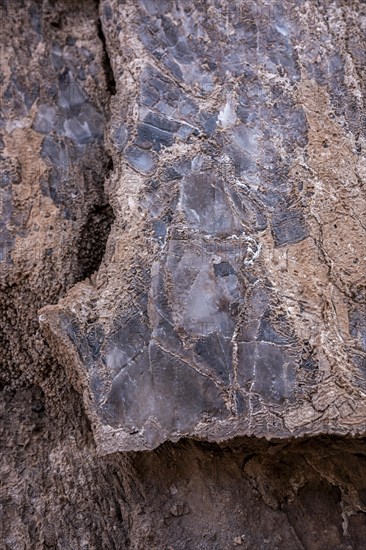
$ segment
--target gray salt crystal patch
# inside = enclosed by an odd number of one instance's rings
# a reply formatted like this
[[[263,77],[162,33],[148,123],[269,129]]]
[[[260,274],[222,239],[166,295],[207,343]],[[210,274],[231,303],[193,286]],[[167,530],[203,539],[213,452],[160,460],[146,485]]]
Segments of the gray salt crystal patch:
[[[173,118],[174,121],[174,115],[177,111],[176,107],[175,107],[164,101],[161,100],[156,104],[155,109],[157,110],[163,115],[164,115],[169,118]]]
[[[128,132],[126,127],[123,123],[116,128],[112,131],[112,136],[114,144],[119,153],[120,152],[121,152],[126,144],[128,139]]]
[[[53,67],[55,70],[59,70],[62,68],[64,61],[63,62],[62,52],[60,47],[57,43],[52,46],[51,53],[51,60]]]
[[[63,126],[63,133],[79,145],[83,145],[97,141],[103,138],[104,130],[104,119],[95,109],[91,104],[87,103],[81,107],[81,109],[78,115],[64,121]]]
[[[93,360],[97,359],[99,355],[101,347],[104,341],[105,336],[104,331],[102,326],[96,324],[91,327],[87,333],[87,341],[90,348]]]
[[[57,115],[56,108],[52,106],[48,105],[40,105],[35,120],[33,124],[33,129],[38,132],[43,134],[47,134],[51,132]]]
[[[26,106],[28,110],[29,109],[30,109],[34,102],[39,96],[39,84],[34,82],[29,84],[31,85],[23,90],[24,102]]]
[[[252,130],[243,126],[239,126],[233,131],[232,136],[232,141],[250,157],[254,159],[257,154],[257,148],[258,133],[254,130]]]
[[[240,299],[237,278],[233,275],[229,276],[224,279],[214,277],[213,270],[210,263],[205,263],[198,250],[185,253],[178,265],[174,268],[172,263],[171,265],[173,288],[173,308],[176,312],[176,319],[179,324],[186,327],[190,332],[197,335],[206,336],[210,333],[220,331],[222,326],[227,330],[233,330],[234,322],[230,315],[230,304]]]
[[[181,171],[179,166],[177,164],[174,166],[169,166],[164,170],[164,174],[163,177],[164,181],[173,181],[182,179],[183,177],[182,171]]]
[[[221,277],[227,277],[232,274],[236,274],[233,268],[229,262],[224,261],[218,264],[214,264],[214,271],[216,276]]]
[[[138,130],[138,134],[135,143],[140,147],[146,149],[152,148],[155,151],[160,151],[162,146],[169,147],[173,144],[174,140],[174,135],[167,131],[162,130],[154,126],[144,123],[139,126]]]
[[[282,320],[279,324],[281,330],[278,329],[275,323],[271,318],[269,312],[263,316],[261,320],[259,329],[258,338],[259,341],[264,341],[277,344],[289,344],[293,343],[293,335],[290,333],[290,329],[286,322]]]
[[[92,104],[88,103],[82,106],[81,111],[78,118],[81,123],[87,122],[88,126],[91,137],[91,141],[97,141],[103,138],[104,134],[104,119],[100,112],[98,112]]]
[[[127,368],[122,370],[113,382],[111,390],[103,409],[103,419],[105,423],[115,427],[121,426],[140,429],[154,418],[159,423],[163,430],[185,432],[192,430],[199,421],[203,412],[209,412],[213,416],[223,417],[227,414],[222,398],[212,381],[206,378],[177,358],[165,352],[153,342],[149,348],[149,352],[145,351],[136,358]],[[150,365],[147,370],[146,364]]]
[[[164,57],[163,61],[168,70],[170,71],[173,76],[179,80],[183,80],[183,74],[181,69],[178,64],[171,59],[169,58]]]
[[[124,323],[122,327],[110,336],[105,347],[103,361],[106,365],[112,376],[115,377],[121,369],[126,367],[141,351],[148,343],[150,334],[142,316],[135,314]]]
[[[115,427],[124,426],[131,427],[137,424],[143,425],[150,416],[153,409],[153,401],[154,397],[151,393],[151,375],[148,369],[146,369],[146,364],[149,364],[148,350],[144,349],[140,355],[130,361],[129,365],[120,370],[119,374],[114,378],[110,392],[106,401],[102,408],[102,418],[105,424]]]
[[[161,220],[157,220],[153,222],[154,234],[154,235],[159,243],[160,244],[164,244],[167,232],[167,228],[166,224],[162,221]]]
[[[0,227],[5,227],[6,225],[11,219],[13,211],[12,196],[12,192],[11,187],[4,188],[5,186],[0,190],[0,204],[1,206],[0,210],[1,214],[0,221]],[[0,188],[3,182],[1,182],[2,178],[2,174],[0,174]]]
[[[241,228],[240,224],[235,222],[227,199],[219,183],[211,172],[199,172],[194,173],[182,180],[181,207],[185,214],[187,222],[191,227],[211,235],[230,235]]]
[[[151,363],[153,378],[153,386],[156,396],[154,415],[159,419],[162,426],[169,430],[177,430],[183,432],[194,429],[203,412],[209,412],[214,417],[221,417],[227,414],[223,401],[218,390],[212,381],[202,375],[197,371],[172,355],[168,354],[156,345],[152,345],[150,351]]]
[[[152,153],[143,150],[135,146],[131,146],[125,151],[125,155],[128,162],[133,168],[146,174],[150,174],[154,171],[155,165],[154,157]]]
[[[185,124],[183,124],[179,129],[177,133],[177,134],[181,139],[185,141],[192,133],[194,129],[194,128]]]
[[[103,13],[104,15],[107,20],[111,20],[112,18],[113,13],[111,8],[107,3],[105,6],[104,4]]]
[[[74,118],[64,121],[64,131],[65,135],[76,142],[80,144],[84,144],[88,143],[92,141],[92,136],[89,127],[88,123],[86,122],[81,123],[75,116]]]
[[[237,373],[239,385],[243,388],[250,386],[253,391],[258,393],[266,400],[278,402],[290,396],[295,384],[295,369],[294,365],[289,364],[289,360],[286,354],[286,349],[263,342],[258,343],[252,342],[245,342],[238,345],[238,369]]]
[[[309,233],[308,229],[306,226],[303,214],[300,210],[281,210],[273,215],[272,220],[272,231],[276,246],[280,246],[299,242],[308,237]]]
[[[172,54],[180,63],[185,64],[189,64],[193,62],[195,58],[192,52],[192,47],[188,45],[186,38],[180,38],[176,43],[174,47],[170,50]]]
[[[141,0],[141,3],[143,7],[149,15],[157,15],[169,13],[169,12],[171,8],[171,4],[170,0],[159,0],[159,2],[156,2],[156,0]]]
[[[87,99],[83,91],[77,82],[76,82],[71,73],[67,72],[69,73],[64,74],[59,77],[59,94],[58,105],[63,109],[71,109],[77,107],[79,107],[85,103]]]
[[[13,241],[13,236],[12,238],[10,234],[6,227],[5,227],[0,230],[0,262],[10,264],[11,262],[11,253]]]
[[[69,166],[69,157],[68,152],[65,145],[62,141],[59,141],[52,136],[46,136],[42,142],[41,151],[41,156],[45,158],[63,174],[67,173]]]
[[[159,129],[172,133],[176,131],[179,127],[179,123],[175,121],[159,115],[150,111],[144,119],[144,123]]]
[[[205,364],[208,368],[213,369],[219,378],[225,383],[229,383],[232,372],[232,348],[231,339],[223,337],[220,333],[214,333],[198,339],[194,347],[195,356],[197,361]]]
[[[179,105],[179,112],[182,116],[187,118],[191,117],[191,118],[198,112],[198,108],[196,104],[192,101],[189,99],[187,99]]]
[[[164,41],[167,45],[171,47],[176,45],[178,41],[179,37],[178,32],[178,27],[167,18],[163,17],[162,19],[161,17],[162,24],[162,28],[164,35]],[[172,50],[174,53],[174,48]]]
[[[217,114],[208,113],[202,112],[204,113],[201,113],[199,118],[202,125],[207,135],[210,136],[213,134],[216,128],[217,122]]]
[[[350,309],[349,313],[349,317],[350,333],[353,338],[358,341],[360,345],[362,350],[366,351],[366,317],[361,311],[354,307]]]

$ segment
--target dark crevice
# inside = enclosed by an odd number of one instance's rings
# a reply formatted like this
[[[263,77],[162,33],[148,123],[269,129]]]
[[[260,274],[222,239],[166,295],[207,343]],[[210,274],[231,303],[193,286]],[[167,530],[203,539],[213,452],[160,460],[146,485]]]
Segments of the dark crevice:
[[[102,64],[106,79],[107,89],[110,95],[115,95],[116,91],[116,83],[107,47],[105,36],[103,30],[102,25],[100,17],[97,22],[98,32],[98,36],[102,43],[103,47],[103,55]]]
[[[104,183],[114,168],[112,158],[105,149],[106,160],[104,168],[105,172],[101,183],[103,187],[98,202],[93,205],[89,212],[85,223],[79,237],[77,255],[78,261],[76,282],[89,277],[98,270],[103,259],[108,238],[113,223],[115,218],[111,207],[106,198],[104,188]],[[103,50],[102,65],[105,77],[108,95],[110,97],[116,93],[116,84],[107,48],[107,45],[100,18],[97,21],[98,36],[103,46]],[[99,12],[99,0],[97,3],[97,9]]]
[[[98,270],[103,258],[111,226],[114,218],[112,209],[110,204],[104,205],[95,205],[90,212],[82,231],[80,237],[78,253],[79,266],[79,273],[78,280],[82,280],[88,277]]]
[[[110,233],[111,227],[115,219],[112,208],[106,199],[103,188],[99,201],[92,206],[89,212],[80,234],[78,241],[77,257],[78,259],[77,265],[78,273],[75,282],[82,280],[90,276],[98,270],[103,259],[108,238]],[[107,179],[109,175],[113,170],[113,162],[111,157],[109,157],[105,166],[105,170],[104,179]]]

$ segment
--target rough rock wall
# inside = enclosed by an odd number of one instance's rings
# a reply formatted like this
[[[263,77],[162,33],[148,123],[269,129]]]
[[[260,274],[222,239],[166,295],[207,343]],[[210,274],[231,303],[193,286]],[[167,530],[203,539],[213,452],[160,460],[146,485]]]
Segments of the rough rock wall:
[[[2,100],[0,309],[2,404],[2,543],[5,548],[326,548],[362,548],[366,541],[366,454],[364,440],[345,436],[364,435],[366,418],[365,357],[365,283],[364,114],[365,14],[362,2],[165,2],[21,1],[3,3],[1,96]],[[147,452],[119,452],[153,448],[189,436],[213,443],[184,440]],[[319,436],[294,442],[293,436]]]
[[[79,397],[65,384],[63,392],[57,384],[63,402],[46,405],[46,410],[41,410],[39,397],[26,390],[4,399],[2,442],[1,547],[5,549],[72,549],[197,550],[265,549],[292,550],[360,550],[364,548],[366,537],[366,488],[365,484],[366,448],[364,441],[344,438],[326,437],[273,444],[257,439],[239,439],[225,447],[188,440],[164,444],[154,451],[111,454],[103,457],[97,456],[94,442],[80,406]]]
[[[100,4],[101,19],[117,89],[111,100],[106,143],[115,167],[105,185],[115,218],[101,267],[91,280],[81,282],[57,305],[42,310],[41,322],[82,392],[101,452],[151,449],[166,441],[192,435],[218,442],[237,435],[277,437],[319,433],[364,434],[366,417],[364,290],[365,286],[365,195],[360,183],[365,174],[365,135],[362,120],[362,58],[364,47],[355,9],[299,2],[227,4],[220,2],[183,3],[145,1],[121,4],[106,1]]]
[[[102,42],[98,37],[97,7],[90,2],[70,3],[71,11],[63,5],[14,2],[3,3],[4,25],[2,29],[2,116],[1,257],[2,363],[1,375],[14,388],[25,379],[39,378],[46,368],[52,365],[47,348],[39,333],[38,310],[44,305],[57,302],[74,283],[90,275],[99,265],[113,214],[104,194],[104,181],[111,162],[104,145],[104,132],[109,96],[103,61],[105,55]]]

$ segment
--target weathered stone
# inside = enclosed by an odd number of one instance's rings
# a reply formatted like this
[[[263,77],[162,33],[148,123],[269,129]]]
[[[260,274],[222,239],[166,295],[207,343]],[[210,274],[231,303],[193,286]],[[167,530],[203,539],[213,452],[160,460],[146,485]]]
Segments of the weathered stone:
[[[112,150],[115,169],[108,187],[111,197],[119,189],[113,204],[116,219],[103,264],[93,284],[84,283],[80,297],[77,291],[42,312],[42,323],[61,343],[64,339],[58,319],[64,310],[83,335],[85,323],[102,327],[105,335],[91,370],[100,382],[87,404],[101,452],[144,449],[187,435],[220,441],[230,435],[253,435],[274,438],[317,433],[364,433],[366,396],[359,389],[358,379],[365,376],[351,350],[356,338],[362,347],[361,322],[344,305],[353,276],[346,266],[351,258],[361,260],[366,239],[361,225],[341,213],[352,211],[360,223],[364,210],[356,174],[361,169],[360,158],[338,115],[332,113],[334,86],[345,79],[342,62],[325,49],[322,54],[334,64],[333,81],[322,78],[327,65],[319,66],[316,79],[311,72],[306,46],[307,22],[313,9],[269,5],[258,11],[253,3],[222,14],[216,3],[202,13],[199,3],[189,13],[178,6],[141,2],[129,7],[124,21],[101,15],[108,48],[114,52],[114,72],[119,75],[116,96],[111,103],[113,127],[130,129]],[[136,265],[142,265],[150,274],[147,307],[135,307],[138,294],[130,280]],[[75,344],[78,360],[68,366],[87,387],[90,383],[81,340]],[[341,228],[350,232],[335,250],[336,223],[330,232],[328,225],[342,216]],[[141,319],[143,330],[124,322],[124,318]],[[327,404],[319,413],[318,396],[328,393]],[[203,398],[202,380],[209,381],[211,391]],[[73,137],[78,144],[85,139],[76,126]],[[133,120],[120,105],[133,105]],[[336,412],[340,399],[350,406]],[[81,94],[77,91],[73,100],[77,109]],[[237,408],[235,396],[240,396],[243,406]],[[335,200],[339,200],[338,214],[334,212]],[[341,142],[344,161],[338,156]],[[357,274],[366,272],[358,263]],[[172,158],[182,164],[172,167]],[[74,306],[82,300],[82,311]]]
[[[362,99],[365,92],[364,4],[359,0],[259,2],[112,0],[70,2],[66,0],[6,0],[0,5],[4,20],[1,86],[0,280],[1,380],[3,407],[4,461],[0,469],[5,488],[1,542],[5,548],[207,548],[345,549],[365,547],[364,443],[353,436],[365,435],[366,413],[365,238],[365,120]]]

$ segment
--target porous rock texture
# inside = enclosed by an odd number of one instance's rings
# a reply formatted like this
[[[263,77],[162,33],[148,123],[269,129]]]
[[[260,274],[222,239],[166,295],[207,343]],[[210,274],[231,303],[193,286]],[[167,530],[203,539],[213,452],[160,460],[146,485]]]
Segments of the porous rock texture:
[[[0,290],[1,378],[2,388],[1,543],[5,549],[42,548],[224,549],[228,548],[351,549],[366,546],[366,429],[365,191],[365,4],[361,1],[267,1],[103,0],[0,0],[2,9]]]

